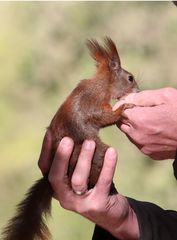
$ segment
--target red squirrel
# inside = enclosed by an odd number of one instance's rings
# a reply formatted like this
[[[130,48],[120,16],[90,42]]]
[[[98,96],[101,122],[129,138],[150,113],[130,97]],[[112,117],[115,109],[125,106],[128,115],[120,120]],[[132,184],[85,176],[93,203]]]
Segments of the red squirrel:
[[[106,37],[104,40],[104,45],[100,45],[96,40],[88,40],[87,45],[93,58],[96,62],[96,74],[91,78],[82,80],[71,93],[57,111],[50,124],[49,129],[52,135],[52,153],[54,154],[59,143],[63,137],[68,136],[74,140],[75,146],[70,161],[68,172],[68,176],[71,177],[75,167],[82,144],[85,139],[93,139],[96,143],[96,149],[93,158],[89,181],[89,188],[93,187],[97,181],[101,170],[105,153],[109,146],[102,142],[98,135],[99,129],[116,123],[120,118],[125,109],[131,107],[129,104],[125,104],[119,107],[117,110],[113,111],[110,103],[111,99],[119,99],[129,93],[138,91],[138,87],[133,75],[122,68],[116,46],[110,38]],[[3,233],[3,240],[49,240],[51,237],[50,233],[45,223],[45,217],[50,214],[51,200],[53,195],[53,191],[48,180],[47,174],[35,183],[26,195],[26,198],[18,205],[16,215],[9,222]],[[114,186],[112,185],[110,194],[114,192]]]

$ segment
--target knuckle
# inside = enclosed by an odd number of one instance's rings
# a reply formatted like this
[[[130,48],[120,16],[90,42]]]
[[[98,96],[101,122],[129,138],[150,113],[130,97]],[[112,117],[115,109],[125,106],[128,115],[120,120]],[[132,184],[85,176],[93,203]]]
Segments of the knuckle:
[[[138,136],[134,138],[134,141],[137,143],[135,144],[142,145],[142,138]]]
[[[111,179],[110,178],[106,176],[102,176],[101,178],[101,182],[99,183],[101,188],[105,188],[105,185],[106,187],[111,185]]]
[[[137,144],[141,146],[145,144],[145,142],[144,137],[140,134],[135,134],[133,138],[133,139],[136,143]]]
[[[156,126],[152,126],[147,130],[150,130],[148,131],[152,133],[151,134],[154,138],[154,136],[158,136],[162,134],[164,130],[163,130],[161,126],[154,125]],[[151,143],[151,142],[152,141],[148,142]]]
[[[87,210],[79,205],[76,205],[73,210],[74,211],[79,214],[82,215],[83,215],[88,212]]]
[[[81,190],[85,189],[85,185],[86,185],[85,181],[83,180],[81,176],[78,176],[74,175],[71,180],[71,184],[73,188],[73,189],[77,189]]]
[[[72,185],[79,186],[83,184],[83,181],[81,177],[75,174],[74,174],[71,180]]]
[[[177,90],[171,87],[166,87],[168,88],[164,88],[163,94],[165,98],[165,99],[169,99],[170,96],[176,94],[177,94]]]
[[[152,155],[154,154],[150,155],[150,157],[154,160],[160,160],[159,156],[157,155]]]
[[[38,161],[38,166],[39,168],[42,172],[43,173],[47,172],[48,169],[47,168],[46,163],[45,165],[42,161]]]
[[[75,200],[71,201],[65,201],[61,204],[63,204],[65,209],[78,213],[82,215],[85,215],[83,214],[87,213],[87,209],[88,209],[87,205],[84,205],[86,204],[80,202],[79,200],[78,202],[76,198]]]
[[[59,199],[60,206],[63,208],[67,210],[71,210],[71,209],[66,201]]]
[[[137,127],[138,126],[139,127],[144,125],[146,119],[145,118],[144,114],[140,114],[142,115],[137,115],[136,118],[135,122],[136,121],[135,123]]]
[[[152,155],[152,151],[146,147],[144,147],[140,150],[146,155],[151,156]]]
[[[158,152],[155,152],[151,153],[150,157],[154,160],[160,160],[167,159],[164,153],[160,152],[156,151]]]
[[[54,176],[49,174],[48,179],[53,188],[55,188],[59,185],[59,181],[60,182],[58,177]]]
[[[167,87],[166,89],[165,87],[165,93],[167,93],[168,94],[169,93],[173,93],[177,91],[175,89],[171,87]]]
[[[41,172],[44,167],[43,164],[39,159],[38,163],[38,167],[40,168]]]

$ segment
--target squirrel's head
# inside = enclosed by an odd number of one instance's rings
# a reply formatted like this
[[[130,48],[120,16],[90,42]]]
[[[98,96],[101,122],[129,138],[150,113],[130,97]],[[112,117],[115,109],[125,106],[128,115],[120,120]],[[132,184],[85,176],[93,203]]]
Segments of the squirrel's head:
[[[88,40],[87,43],[91,55],[96,62],[97,71],[96,74],[96,78],[107,82],[109,87],[110,98],[114,98],[119,99],[129,93],[138,91],[138,87],[134,77],[131,73],[125,70],[121,67],[121,63],[119,55],[115,44],[109,37],[105,37],[103,46],[99,44],[96,40]]]

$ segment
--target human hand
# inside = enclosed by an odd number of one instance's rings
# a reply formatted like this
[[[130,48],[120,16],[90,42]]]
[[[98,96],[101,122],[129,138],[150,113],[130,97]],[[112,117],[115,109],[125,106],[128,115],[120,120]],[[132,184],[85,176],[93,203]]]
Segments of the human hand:
[[[174,159],[177,147],[177,90],[172,88],[162,88],[164,89],[143,91],[138,93],[134,93],[129,95],[123,100],[116,104],[112,109],[115,110],[122,104],[126,102],[131,103],[136,105],[134,108],[125,110],[122,120],[118,125],[119,127],[138,148],[145,154],[156,160],[170,159]]]
[[[95,149],[95,142],[91,141],[85,141],[82,147],[75,170],[70,181],[67,175],[69,160],[73,150],[74,144],[70,138],[66,137],[62,139],[59,145],[52,163],[50,156],[51,138],[49,131],[44,140],[44,141],[39,162],[39,166],[44,173],[48,167],[49,173],[49,180],[53,189],[55,194],[55,198],[59,200],[60,205],[64,208],[78,213],[107,230],[114,236],[124,240],[139,239],[139,229],[136,216],[125,197],[119,194],[109,195],[110,188],[115,170],[117,160],[117,156],[116,152],[113,148],[109,148],[106,153],[102,170],[98,181],[93,189],[87,190],[87,185],[92,159]],[[82,193],[82,195],[78,195],[75,193]]]

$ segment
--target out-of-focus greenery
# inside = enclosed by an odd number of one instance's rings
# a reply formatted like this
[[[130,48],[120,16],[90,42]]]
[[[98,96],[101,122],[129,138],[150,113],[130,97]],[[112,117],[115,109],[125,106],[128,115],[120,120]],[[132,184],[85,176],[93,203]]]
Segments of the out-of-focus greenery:
[[[77,83],[81,79],[92,75],[94,71],[94,64],[88,54],[85,44],[86,38],[94,38],[101,39],[106,35],[111,37],[117,44],[124,68],[135,74],[141,89],[153,89],[170,86],[177,87],[177,8],[170,2],[17,2],[6,3],[1,1],[0,6],[0,139],[0,184],[1,188],[0,195],[0,229],[13,214],[15,205],[23,198],[24,194],[34,181],[40,177],[40,172],[37,166],[37,162],[45,129],[58,107],[67,95]],[[172,172],[171,161],[156,162],[149,159],[142,154],[129,142],[127,138],[114,127],[101,131],[103,140],[118,149],[119,158],[115,181],[117,188],[121,193],[140,200],[152,201],[165,208],[176,209],[176,200],[177,196],[176,185]],[[56,201],[53,201],[53,217],[49,222],[50,227],[53,234],[53,239],[64,239],[68,240],[91,239],[93,224],[78,215],[61,209]]]

